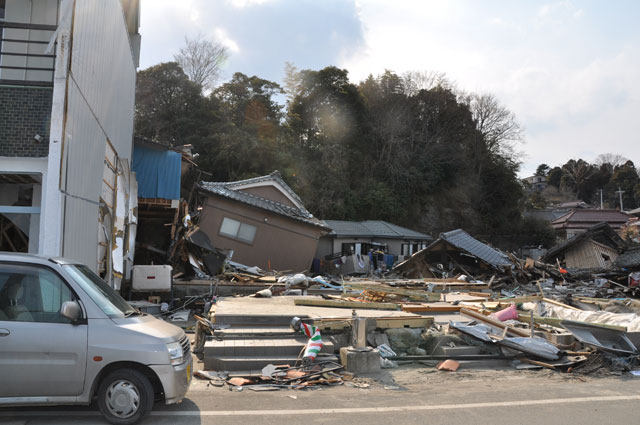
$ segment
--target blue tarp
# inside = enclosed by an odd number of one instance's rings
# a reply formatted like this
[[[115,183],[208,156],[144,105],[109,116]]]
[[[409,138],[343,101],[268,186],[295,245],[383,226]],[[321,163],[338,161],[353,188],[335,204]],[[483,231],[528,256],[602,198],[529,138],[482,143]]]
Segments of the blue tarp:
[[[179,153],[169,150],[151,148],[135,144],[134,147],[132,170],[136,173],[136,178],[138,182],[138,197],[145,198],[180,199],[181,169],[181,156]]]

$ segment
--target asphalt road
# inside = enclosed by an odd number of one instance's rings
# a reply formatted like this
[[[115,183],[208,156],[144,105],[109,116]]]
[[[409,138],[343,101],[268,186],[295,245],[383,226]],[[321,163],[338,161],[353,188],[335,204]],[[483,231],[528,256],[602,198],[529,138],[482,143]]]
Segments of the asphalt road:
[[[171,406],[157,405],[143,424],[235,424],[253,422],[264,424],[365,424],[369,425],[430,424],[501,424],[580,425],[639,424],[640,390],[640,378],[607,376],[602,378],[580,377],[548,371],[480,370],[460,370],[454,373],[432,371],[432,369],[406,367],[369,379],[364,379],[343,386],[310,390],[284,390],[269,392],[256,392],[245,387],[241,392],[226,388],[207,387],[204,381],[195,381],[182,404]],[[0,409],[0,424],[106,424],[92,407],[48,407],[24,409]]]

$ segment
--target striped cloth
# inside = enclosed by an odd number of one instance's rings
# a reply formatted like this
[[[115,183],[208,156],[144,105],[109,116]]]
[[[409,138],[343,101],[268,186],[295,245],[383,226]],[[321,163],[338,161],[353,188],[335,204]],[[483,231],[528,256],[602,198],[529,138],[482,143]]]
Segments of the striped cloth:
[[[301,331],[309,338],[310,338],[306,346],[303,358],[309,358],[313,362],[320,351],[322,347],[323,343],[321,337],[320,331],[317,327],[303,323],[301,323]]]

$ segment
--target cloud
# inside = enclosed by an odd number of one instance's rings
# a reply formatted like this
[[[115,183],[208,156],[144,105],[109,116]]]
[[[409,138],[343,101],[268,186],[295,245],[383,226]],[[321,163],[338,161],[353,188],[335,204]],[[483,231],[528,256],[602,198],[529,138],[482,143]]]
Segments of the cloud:
[[[233,53],[237,53],[240,49],[237,42],[229,37],[226,32],[223,28],[216,28],[214,32],[216,38],[221,44],[225,46]]]

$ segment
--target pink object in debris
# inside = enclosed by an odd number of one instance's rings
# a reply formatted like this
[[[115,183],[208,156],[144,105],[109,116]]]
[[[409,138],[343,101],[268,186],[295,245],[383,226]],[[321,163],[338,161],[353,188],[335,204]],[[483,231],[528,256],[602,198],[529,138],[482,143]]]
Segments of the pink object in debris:
[[[499,320],[504,322],[504,321],[518,318],[518,313],[515,305],[511,304],[510,306],[502,310],[495,313],[494,316]]]
[[[449,359],[447,360],[441,361],[436,367],[437,370],[447,371],[454,372],[458,369],[460,365],[459,362]]]

